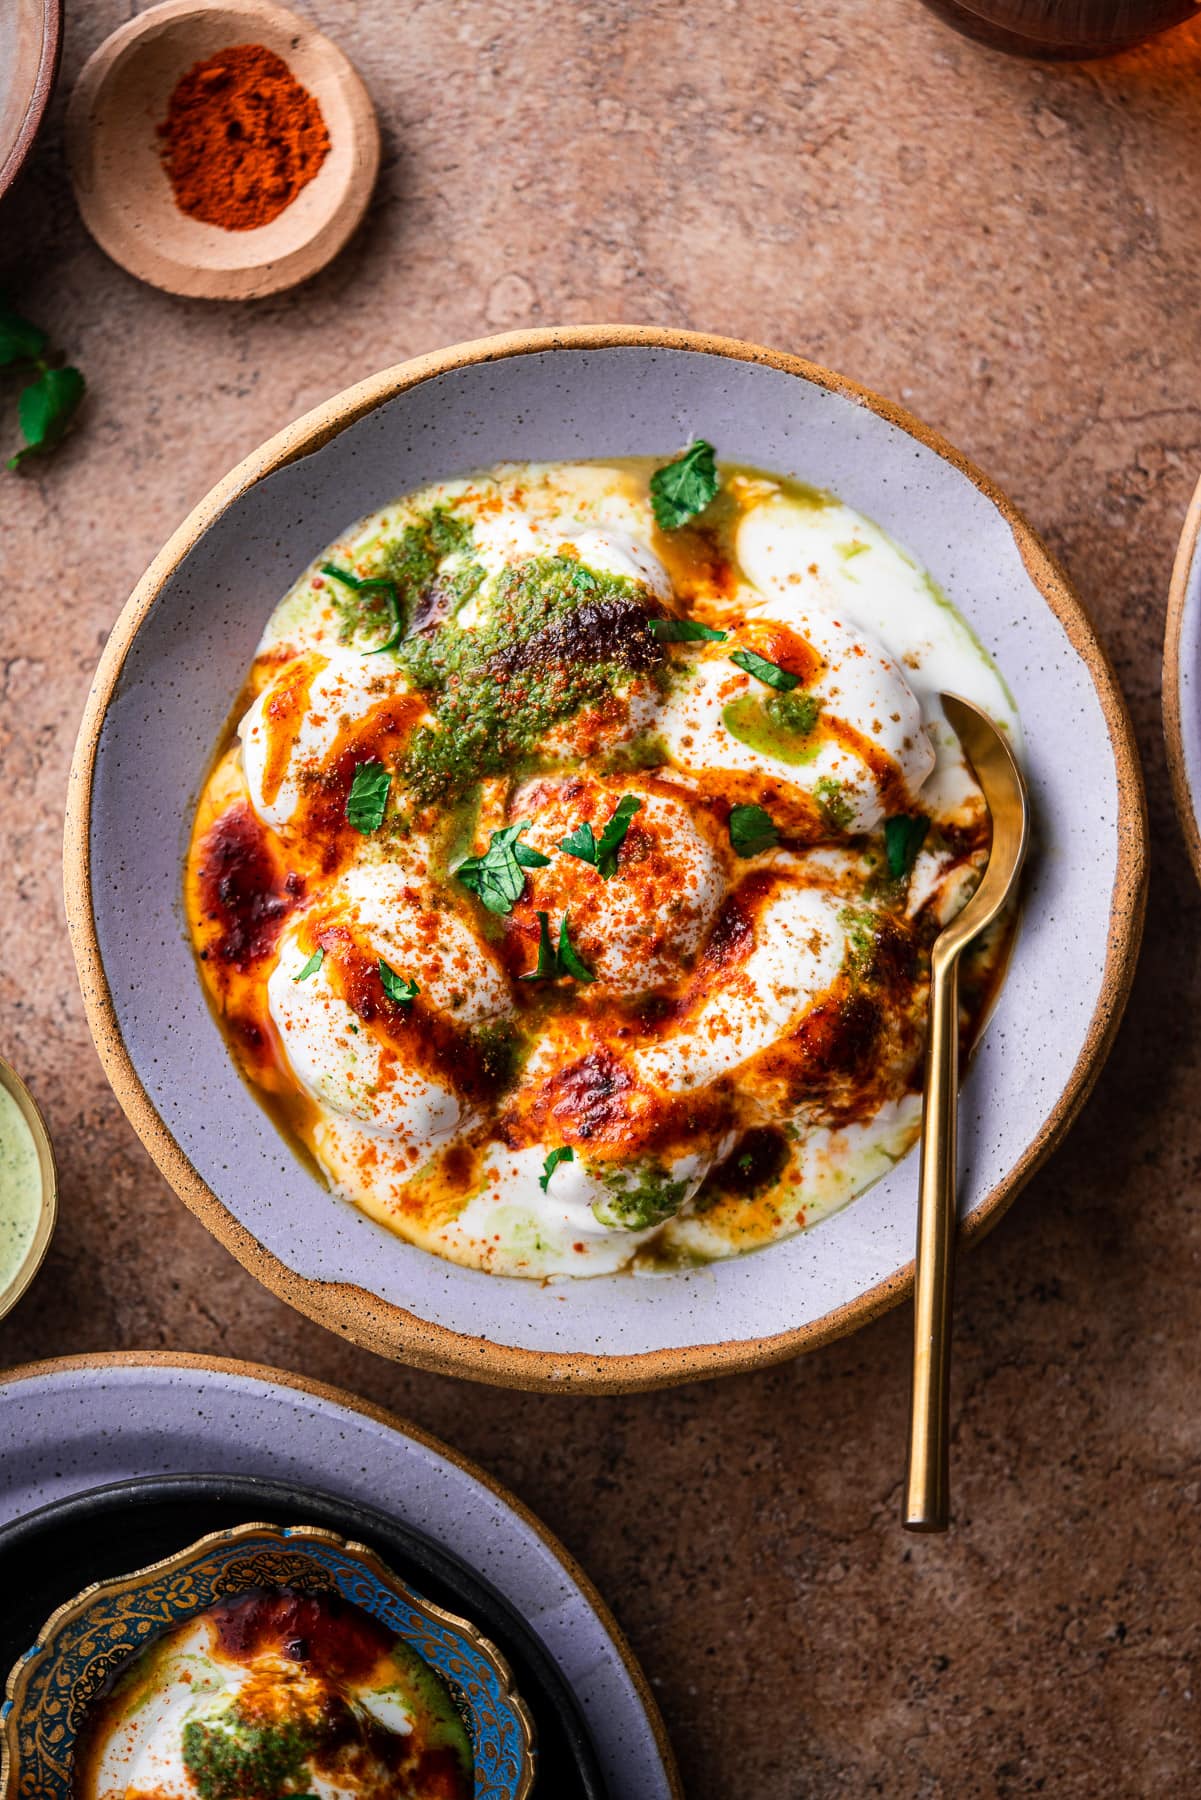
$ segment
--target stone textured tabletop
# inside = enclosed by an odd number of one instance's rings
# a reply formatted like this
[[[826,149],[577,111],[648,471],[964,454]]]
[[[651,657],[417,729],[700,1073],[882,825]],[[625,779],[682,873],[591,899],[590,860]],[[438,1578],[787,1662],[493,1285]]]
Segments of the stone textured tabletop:
[[[70,1351],[167,1347],[261,1359],[349,1386],[440,1433],[515,1489],[579,1555],[624,1624],[659,1696],[691,1797],[1153,1795],[1194,1792],[1201,1749],[1196,1571],[1201,1564],[1201,1269],[1201,908],[1172,812],[1158,722],[1160,645],[1173,545],[1200,462],[1201,28],[1105,64],[1065,69],[1007,61],[951,36],[912,0],[470,0],[309,0],[306,8],[355,58],[382,115],[385,165],[366,227],[334,266],[297,293],[242,307],[178,301],[140,285],[107,261],[78,223],[61,153],[65,95],[86,54],[132,10],[128,0],[74,0],[59,92],[24,183],[0,211],[0,278],[88,374],[89,395],[78,431],[54,459],[0,482],[0,1044],[42,1099],[62,1162],[63,1219],[45,1273],[0,1331],[2,1363]],[[186,510],[243,454],[306,407],[387,362],[498,328],[603,319],[704,327],[797,350],[901,399],[997,477],[1061,556],[1100,629],[1132,704],[1147,772],[1156,866],[1145,948],[1126,1025],[1092,1100],[1065,1147],[962,1270],[956,1310],[954,1476],[958,1522],[946,1539],[912,1539],[897,1528],[906,1386],[907,1314],[768,1373],[627,1399],[513,1395],[393,1367],[330,1336],[261,1291],[169,1193],[111,1098],[85,1030],[63,923],[58,871],[64,790],[77,719],[104,637],[138,574]]]

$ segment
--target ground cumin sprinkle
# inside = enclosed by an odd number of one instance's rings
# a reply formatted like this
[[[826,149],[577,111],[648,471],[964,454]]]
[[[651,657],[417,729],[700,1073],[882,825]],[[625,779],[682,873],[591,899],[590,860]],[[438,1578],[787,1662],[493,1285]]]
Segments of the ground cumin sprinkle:
[[[180,209],[202,221],[231,230],[253,229],[272,221],[316,175],[329,150],[329,136],[315,98],[295,80],[284,60],[261,44],[235,45],[196,64],[179,80],[171,96],[166,121],[158,127],[163,162]]]

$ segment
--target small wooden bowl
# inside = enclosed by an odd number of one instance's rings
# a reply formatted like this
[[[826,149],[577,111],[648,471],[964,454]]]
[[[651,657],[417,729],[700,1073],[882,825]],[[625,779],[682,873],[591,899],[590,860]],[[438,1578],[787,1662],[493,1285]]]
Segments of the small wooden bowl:
[[[16,1304],[32,1282],[43,1261],[54,1231],[57,1215],[57,1173],[52,1144],[39,1108],[31,1093],[11,1066],[0,1057],[0,1084],[13,1098],[32,1135],[37,1152],[41,1182],[38,1222],[32,1239],[21,1263],[7,1284],[0,1287],[0,1318],[4,1317]]]
[[[280,291],[312,276],[342,248],[365,212],[379,164],[379,134],[372,103],[355,69],[337,46],[301,18],[270,0],[168,0],[119,27],[89,58],[72,93],[67,116],[67,149],[76,196],[86,225],[105,251],[130,273],[171,293],[203,298],[247,300]],[[196,63],[235,45],[259,43],[279,55],[320,105],[331,147],[316,176],[272,222],[252,230],[229,230],[198,221],[178,208],[162,162],[157,132],[176,82]]]

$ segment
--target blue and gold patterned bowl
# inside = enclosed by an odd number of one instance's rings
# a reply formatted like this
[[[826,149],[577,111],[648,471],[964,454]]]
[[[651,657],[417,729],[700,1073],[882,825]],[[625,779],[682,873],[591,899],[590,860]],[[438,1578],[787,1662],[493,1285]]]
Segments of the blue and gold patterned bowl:
[[[501,1653],[469,1623],[430,1604],[399,1581],[369,1548],[313,1527],[249,1523],[205,1537],[171,1557],[137,1572],[92,1586],[58,1609],[10,1674],[0,1720],[0,1800],[72,1800],[75,1747],[93,1704],[120,1667],[167,1629],[185,1623],[214,1604],[254,1588],[290,1587],[305,1593],[337,1595],[388,1627],[446,1681],[467,1728],[475,1760],[475,1800],[526,1800],[535,1779],[532,1722]]]

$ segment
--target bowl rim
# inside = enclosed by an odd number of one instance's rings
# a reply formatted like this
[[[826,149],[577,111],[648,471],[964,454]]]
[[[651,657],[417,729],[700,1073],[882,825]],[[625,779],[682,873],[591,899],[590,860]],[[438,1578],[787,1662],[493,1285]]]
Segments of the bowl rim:
[[[89,1026],[106,1074],[127,1116],[169,1184],[221,1243],[271,1291],[324,1326],[374,1352],[431,1370],[510,1387],[626,1392],[767,1366],[845,1335],[899,1303],[913,1288],[913,1262],[821,1317],[771,1336],[619,1354],[536,1350],[501,1344],[433,1323],[354,1284],[316,1280],[297,1274],[256,1240],[199,1175],[157,1113],[124,1045],[101,959],[91,898],[90,839],[92,789],[100,732],[136,633],[169,577],[220,515],[265,477],[314,452],[366,414],[412,387],[460,368],[549,351],[638,347],[714,355],[769,367],[849,399],[906,433],[965,476],[998,510],[1012,531],[1027,572],[1089,672],[1109,733],[1118,791],[1117,857],[1102,985],[1078,1058],[1045,1123],[1008,1172],[961,1224],[961,1241],[975,1242],[1001,1218],[1023,1186],[1062,1140],[1090,1093],[1114,1039],[1132,983],[1147,899],[1147,818],[1141,768],[1127,707],[1108,657],[1066,576],[1020,512],[983,472],[916,416],[860,384],[798,356],[727,337],[667,328],[600,324],[532,329],[472,340],[402,362],[367,378],[316,406],[249,454],[200,501],[152,561],[116,620],[92,682],[72,761],[64,836],[64,895],[68,927]]]
[[[56,1228],[58,1212],[58,1172],[53,1143],[41,1109],[29,1088],[10,1062],[0,1056],[0,1086],[10,1094],[30,1131],[37,1152],[41,1185],[38,1218],[33,1237],[22,1261],[8,1284],[0,1287],[0,1320],[6,1317],[20,1301],[40,1271]]]
[[[1201,537],[1201,477],[1191,497],[1180,534],[1171,574],[1165,632],[1161,689],[1162,720],[1169,774],[1176,811],[1195,876],[1201,883],[1201,794],[1195,795],[1190,780],[1183,735],[1182,684],[1182,643],[1191,575],[1197,563]]]
[[[0,1719],[0,1796],[16,1795],[20,1774],[18,1731],[21,1709],[36,1671],[50,1651],[51,1639],[72,1622],[84,1621],[96,1600],[133,1591],[148,1581],[181,1573],[219,1547],[257,1540],[303,1546],[310,1543],[338,1550],[404,1599],[405,1603],[431,1622],[467,1639],[477,1648],[496,1674],[504,1698],[518,1721],[522,1744],[522,1766],[512,1800],[528,1800],[535,1774],[533,1720],[515,1685],[512,1671],[503,1653],[474,1623],[431,1602],[414,1592],[371,1547],[322,1527],[307,1525],[285,1526],[257,1520],[208,1532],[172,1554],[126,1573],[93,1582],[59,1605],[39,1630],[37,1643],[24,1653],[8,1673],[4,1693],[6,1704]]]
[[[38,67],[22,118],[8,152],[0,163],[0,199],[6,194],[15,182],[35,141],[56,82],[61,54],[63,33],[63,0],[42,0],[42,44]]]

